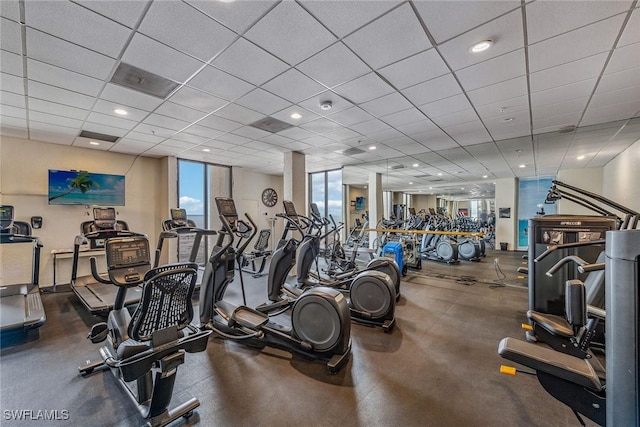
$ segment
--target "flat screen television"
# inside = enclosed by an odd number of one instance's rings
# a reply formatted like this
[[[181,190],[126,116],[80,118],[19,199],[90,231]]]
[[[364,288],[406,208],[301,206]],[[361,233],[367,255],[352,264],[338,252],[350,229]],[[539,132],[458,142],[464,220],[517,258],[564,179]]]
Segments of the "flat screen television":
[[[83,171],[49,170],[48,177],[48,201],[49,205],[89,205],[112,206],[125,206],[125,175],[102,174]]]

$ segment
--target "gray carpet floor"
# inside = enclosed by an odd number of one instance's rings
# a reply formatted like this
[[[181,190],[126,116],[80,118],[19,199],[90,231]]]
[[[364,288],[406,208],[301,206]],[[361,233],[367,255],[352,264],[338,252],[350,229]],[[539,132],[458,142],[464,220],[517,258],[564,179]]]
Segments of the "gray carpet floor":
[[[352,324],[352,355],[346,367],[336,375],[327,375],[324,364],[292,356],[286,352],[270,349],[259,351],[215,337],[210,339],[206,352],[186,355],[186,364],[179,366],[173,402],[178,403],[195,396],[202,404],[191,419],[177,421],[175,425],[228,426],[579,426],[571,410],[548,395],[531,375],[504,376],[498,372],[503,360],[497,354],[497,343],[505,336],[524,337],[520,325],[525,319],[527,304],[526,282],[514,272],[521,263],[521,253],[492,251],[481,262],[464,262],[456,266],[424,261],[422,271],[410,271],[402,284],[402,297],[396,309],[397,327],[388,335],[377,328]],[[98,359],[98,346],[85,339],[91,326],[103,319],[89,315],[72,292],[42,294],[48,321],[38,332],[24,339],[8,343],[6,335],[0,359],[0,407],[3,412],[2,425],[133,426],[143,424],[136,409],[109,371],[97,372],[87,377],[79,376],[77,368],[86,361]],[[68,421],[9,421],[5,415],[7,410],[68,410]],[[249,306],[266,301],[266,277],[255,279],[245,277]],[[237,280],[228,287],[227,298],[235,303],[241,299]]]

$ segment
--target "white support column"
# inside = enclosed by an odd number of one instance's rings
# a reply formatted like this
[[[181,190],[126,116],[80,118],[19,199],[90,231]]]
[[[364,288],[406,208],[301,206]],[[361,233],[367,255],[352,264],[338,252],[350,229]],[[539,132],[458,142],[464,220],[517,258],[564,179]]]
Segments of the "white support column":
[[[288,152],[284,154],[284,165],[283,200],[289,200],[293,202],[299,214],[307,214],[306,191],[306,177],[305,154],[297,152]]]
[[[369,174],[368,183],[368,197],[369,225],[370,228],[375,228],[378,221],[384,217],[383,210],[382,185],[382,175],[379,173],[372,173]],[[372,248],[374,242],[377,237],[377,233],[373,231],[369,233],[369,247]]]
[[[496,232],[495,234],[496,248],[499,248],[501,242],[508,243],[508,250],[513,250],[517,249],[517,220],[518,216],[517,207],[518,178],[504,178],[496,180],[495,191],[495,204]],[[510,208],[510,218],[500,218],[500,208]]]

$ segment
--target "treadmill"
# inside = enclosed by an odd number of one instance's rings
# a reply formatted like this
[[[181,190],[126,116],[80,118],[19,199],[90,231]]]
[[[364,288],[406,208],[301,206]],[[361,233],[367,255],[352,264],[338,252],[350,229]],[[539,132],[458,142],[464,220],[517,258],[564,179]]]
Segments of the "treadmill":
[[[85,244],[89,243],[91,249],[98,249],[104,247],[104,241],[109,238],[122,237],[144,236],[144,234],[130,232],[126,222],[117,220],[115,208],[111,207],[95,207],[93,211],[94,221],[86,221],[81,224],[81,234],[74,239],[74,247],[70,287],[91,314],[96,315],[107,315],[114,305],[118,291],[118,287],[114,287],[109,281],[98,282],[92,274],[78,277],[78,266],[80,247]],[[129,289],[126,295],[124,306],[136,304],[140,301],[142,288],[140,286]],[[96,259],[91,257],[91,269],[99,276]]]
[[[38,284],[39,280],[40,252],[42,244],[38,237],[32,236],[30,224],[20,221],[14,221],[14,206],[2,205],[0,209],[0,244],[6,244],[29,243],[33,245],[32,273],[31,283],[23,284],[0,284],[0,333],[20,331],[25,332],[42,326],[45,322],[46,318]]]
[[[193,241],[188,260],[190,262],[198,263],[198,268],[196,287],[196,291],[199,290],[201,283],[206,263],[208,261],[205,251],[204,265],[197,262],[197,256],[204,236],[208,236],[217,235],[216,231],[197,227],[194,221],[187,218],[186,210],[182,208],[172,208],[170,211],[171,215],[170,219],[163,221],[162,226],[164,232],[174,232],[175,234],[162,233],[159,240],[156,251],[155,267],[158,265],[160,256],[165,238],[176,238],[180,235],[194,235]]]

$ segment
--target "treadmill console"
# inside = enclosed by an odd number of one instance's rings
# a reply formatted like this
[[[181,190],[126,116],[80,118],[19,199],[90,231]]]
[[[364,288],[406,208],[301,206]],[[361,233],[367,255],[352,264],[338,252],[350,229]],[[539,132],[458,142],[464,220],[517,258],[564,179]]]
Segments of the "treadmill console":
[[[182,227],[187,226],[187,222],[188,223],[186,210],[181,208],[172,208],[171,211],[171,219],[174,227]]]
[[[13,206],[7,205],[2,205],[0,208],[0,229],[4,231],[9,229],[12,227],[14,216],[14,210]]]
[[[95,226],[99,229],[114,229],[116,224],[116,215],[115,208],[111,207],[105,208],[93,208],[94,222]]]
[[[146,273],[151,268],[150,259],[149,243],[147,238],[142,236],[137,237],[119,238],[114,238],[106,240],[106,256],[108,272],[110,278],[113,283],[118,286],[132,286],[140,284],[143,280]]]

